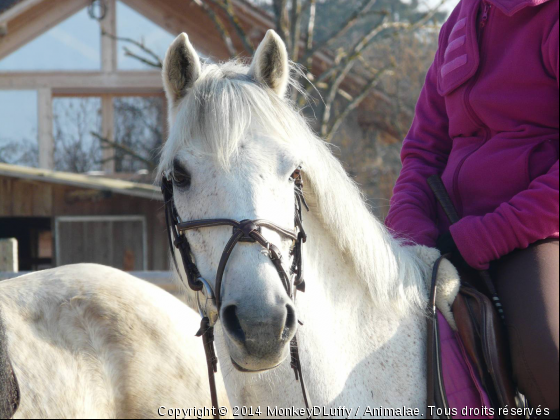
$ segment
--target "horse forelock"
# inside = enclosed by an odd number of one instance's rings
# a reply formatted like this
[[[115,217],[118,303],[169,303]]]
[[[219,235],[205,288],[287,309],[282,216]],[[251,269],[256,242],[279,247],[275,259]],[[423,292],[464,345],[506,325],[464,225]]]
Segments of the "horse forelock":
[[[248,137],[264,133],[284,142],[288,143],[299,137],[313,135],[294,105],[271,90],[258,84],[249,73],[250,67],[238,61],[233,61],[222,64],[205,64],[199,77],[188,94],[170,115],[170,135],[167,143],[163,148],[160,169],[164,171],[170,169],[173,159],[180,150],[188,149],[212,157],[225,169],[229,168],[234,157],[239,153],[240,147]],[[294,77],[289,81],[293,87],[298,88]],[[294,66],[294,74],[298,69]]]
[[[296,105],[256,83],[249,74],[249,67],[238,62],[231,62],[219,65],[209,64],[204,66],[200,77],[177,111],[170,132],[168,143],[164,146],[160,167],[160,172],[169,170],[176,155],[183,150],[194,150],[213,157],[224,169],[228,168],[244,141],[253,134],[275,139],[298,151],[304,161],[304,172],[309,185],[305,190],[313,207],[346,259],[351,260],[356,270],[357,277],[366,282],[374,300],[383,305],[391,302],[391,307],[400,310],[418,309],[424,305],[425,293],[421,287],[424,268],[415,255],[404,248],[371,212],[362,193],[332,153],[330,145],[317,137]],[[293,76],[289,82],[293,89],[298,87],[297,82]],[[293,66],[291,74],[295,75],[298,69]]]

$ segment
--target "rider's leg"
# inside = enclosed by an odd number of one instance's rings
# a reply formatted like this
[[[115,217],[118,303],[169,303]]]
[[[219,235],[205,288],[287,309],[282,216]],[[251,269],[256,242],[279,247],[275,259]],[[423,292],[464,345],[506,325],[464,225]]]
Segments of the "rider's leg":
[[[518,250],[497,262],[493,268],[495,282],[504,307],[511,348],[514,375],[521,392],[527,397],[532,407],[539,407],[557,411],[559,406],[559,240],[546,240],[533,245],[525,250]]]

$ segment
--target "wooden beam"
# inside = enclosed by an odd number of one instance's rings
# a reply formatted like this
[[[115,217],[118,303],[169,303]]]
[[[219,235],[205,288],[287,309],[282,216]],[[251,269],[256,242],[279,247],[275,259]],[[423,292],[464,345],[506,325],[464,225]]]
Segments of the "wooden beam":
[[[100,22],[101,32],[101,55],[102,71],[105,73],[111,73],[117,71],[117,40],[113,37],[117,35],[116,14],[116,0],[106,0],[107,10],[104,19]],[[104,34],[112,35],[111,36],[103,35]]]
[[[0,60],[79,11],[89,4],[89,0],[44,0],[31,2],[28,8],[22,8],[27,2],[21,3],[22,10],[17,14],[12,14],[11,19],[4,22],[7,26],[7,35],[0,37]]]
[[[106,139],[113,141],[115,141],[114,126],[114,112],[113,97],[110,95],[103,95],[101,99],[102,121],[102,136]],[[105,173],[115,173],[115,160],[114,162],[115,150],[113,147],[109,147],[107,144],[103,144],[103,162],[104,160],[103,169]]]
[[[38,132],[39,154],[39,167],[42,169],[54,170],[54,148],[53,125],[52,94],[51,90],[47,88],[42,88],[38,90]]]
[[[160,94],[164,91],[160,71],[139,72],[141,71],[119,72],[107,74],[100,72],[0,72],[0,89],[15,90],[33,90],[43,88],[52,88],[54,96],[59,96],[84,95],[84,96],[105,94],[138,95],[144,94],[149,95]]]
[[[7,10],[0,15],[0,23],[6,23],[13,19],[22,13],[37,5],[39,3],[45,0],[24,0],[17,3]]]

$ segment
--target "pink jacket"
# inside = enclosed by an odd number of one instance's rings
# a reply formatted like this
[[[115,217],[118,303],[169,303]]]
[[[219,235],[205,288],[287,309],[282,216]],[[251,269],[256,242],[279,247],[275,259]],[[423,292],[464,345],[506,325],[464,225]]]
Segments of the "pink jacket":
[[[398,234],[422,245],[434,246],[438,235],[450,230],[461,253],[470,265],[479,269],[488,268],[490,262],[539,240],[559,236],[559,0],[462,0],[441,30],[438,53],[429,73],[417,106],[415,120],[403,145],[402,156],[403,168],[394,190],[391,209],[386,224]],[[440,174],[463,220],[451,227],[425,181],[433,174]]]

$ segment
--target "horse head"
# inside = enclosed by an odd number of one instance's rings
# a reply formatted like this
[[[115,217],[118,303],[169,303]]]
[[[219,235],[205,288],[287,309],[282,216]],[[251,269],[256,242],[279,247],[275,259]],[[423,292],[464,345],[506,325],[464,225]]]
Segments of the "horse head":
[[[219,65],[210,63],[203,64],[186,35],[182,33],[170,46],[164,62],[163,79],[169,106],[170,134],[162,153],[161,170],[172,182],[174,204],[180,221],[223,219],[239,221],[264,219],[284,228],[294,229],[294,210],[297,200],[294,190],[295,179],[303,162],[297,139],[309,133],[301,133],[301,127],[308,127],[285,96],[291,80],[287,50],[281,38],[273,31],[269,31],[257,51],[250,66],[232,62]],[[214,280],[226,247],[232,236],[232,227],[223,225],[210,228],[192,229],[185,232],[192,255],[201,274],[220,296],[219,314],[227,348],[234,366],[240,371],[257,372],[271,369],[282,363],[289,354],[290,342],[298,329],[296,309],[289,292],[279,277],[279,269],[271,261],[268,249],[250,242],[238,243],[230,254],[221,285]],[[290,272],[290,251],[294,244],[294,239],[264,225],[259,227],[259,234],[282,255],[281,266],[286,273]]]

